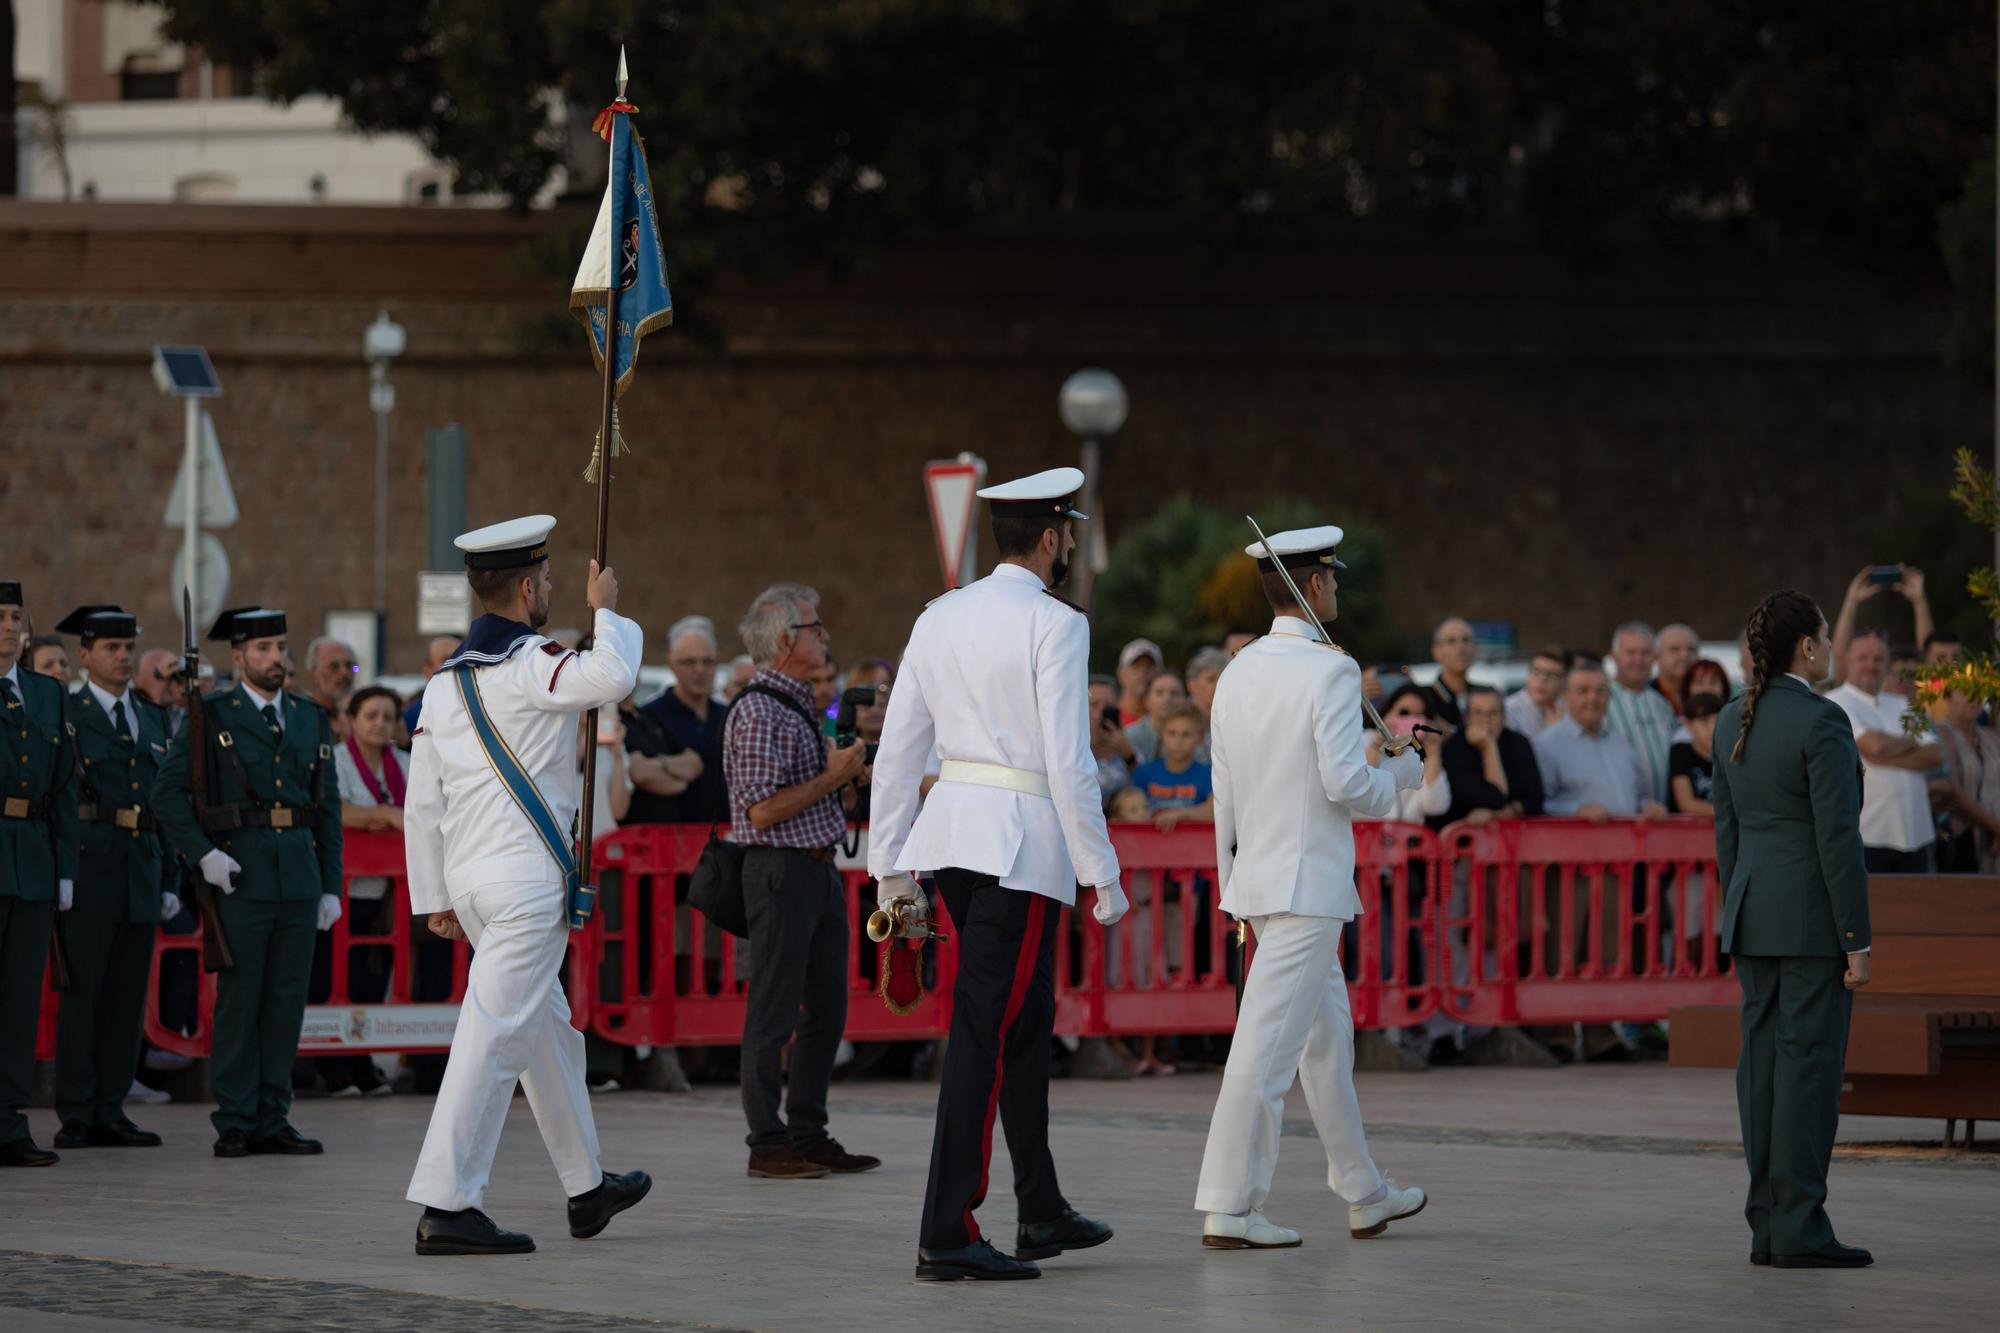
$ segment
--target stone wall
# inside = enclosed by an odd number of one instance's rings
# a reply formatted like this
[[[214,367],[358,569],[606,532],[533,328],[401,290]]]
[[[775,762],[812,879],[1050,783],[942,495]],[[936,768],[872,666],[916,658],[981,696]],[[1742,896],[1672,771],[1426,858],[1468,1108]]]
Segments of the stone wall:
[[[1883,555],[1855,544],[1904,480],[1944,482],[1953,448],[1991,446],[1991,411],[1938,367],[1947,296],[1932,283],[1877,279],[1808,255],[1780,262],[1747,247],[1691,256],[1630,253],[1599,273],[1573,272],[1526,241],[1345,235],[1339,246],[1239,255],[1219,269],[1172,237],[1133,231],[1012,237],[912,249],[842,283],[815,274],[770,287],[722,281],[690,303],[708,344],[676,329],[649,338],[622,416],[638,453],[618,466],[612,546],[628,610],[653,631],[696,609],[729,626],[758,586],[780,577],[818,584],[841,658],[894,652],[938,580],[919,466],[970,448],[1000,476],[1074,460],[1053,404],[1063,376],[1084,363],[1117,369],[1133,398],[1129,425],[1106,449],[1106,511],[1113,536],[1177,493],[1246,506],[1293,494],[1390,529],[1397,621],[1416,633],[1447,612],[1516,620],[1523,640],[1598,641],[1618,618],[1685,619],[1722,638],[1763,590],[1794,583],[1835,599],[1852,569]],[[366,606],[372,595],[373,436],[360,332],[384,305],[409,329],[409,353],[397,366],[391,486],[391,665],[414,666],[414,578],[424,547],[423,428],[458,421],[471,437],[470,521],[544,509],[560,517],[557,621],[579,621],[594,494],[582,480],[598,397],[581,334],[552,336],[568,286],[526,258],[568,219],[457,212],[0,204],[0,573],[24,579],[40,625],[85,599],[133,605],[160,644],[179,630],[168,584],[179,537],[160,518],[180,456],[180,416],[146,373],[152,342],[205,342],[226,388],[213,409],[244,520],[226,533],[234,600],[286,606],[303,640],[328,608]]]

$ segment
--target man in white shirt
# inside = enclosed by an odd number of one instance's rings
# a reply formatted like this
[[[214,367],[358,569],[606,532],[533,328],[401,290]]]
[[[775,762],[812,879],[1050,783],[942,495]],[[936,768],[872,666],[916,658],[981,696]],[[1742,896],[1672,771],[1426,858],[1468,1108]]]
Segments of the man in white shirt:
[[[1826,694],[1848,714],[1863,762],[1864,780],[1861,833],[1869,873],[1928,873],[1934,869],[1935,828],[1928,801],[1926,773],[1942,764],[1941,748],[1927,728],[1922,738],[1911,738],[1902,727],[1909,699],[1888,691],[1889,645],[1879,632],[1871,630],[1855,635],[1848,644],[1844,664],[1844,683]]]
[[[1283,532],[1252,546],[1275,617],[1268,633],[1239,652],[1217,685],[1211,739],[1218,876],[1223,909],[1255,930],[1256,945],[1202,1165],[1195,1206],[1204,1213],[1203,1246],[1220,1250],[1299,1246],[1300,1232],[1270,1223],[1261,1212],[1276,1168],[1285,1094],[1296,1077],[1303,1083],[1328,1161],[1327,1185],[1347,1203],[1352,1236],[1373,1236],[1425,1207],[1424,1191],[1385,1180],[1371,1160],[1354,1091],[1352,1017],[1339,959],[1340,933],[1362,910],[1355,884],[1354,817],[1388,817],[1400,791],[1415,790],[1423,781],[1424,761],[1409,747],[1371,768],[1362,734],[1361,673],[1355,661],[1323,638],[1276,563],[1280,559],[1322,623],[1337,615],[1338,526]]]
[[[571,1236],[587,1240],[651,1189],[647,1174],[603,1172],[585,1081],[584,1037],[573,1025],[559,976],[569,939],[566,864],[538,827],[567,839],[582,796],[575,758],[581,711],[614,707],[632,691],[643,649],[643,631],[615,611],[618,586],[612,571],[591,563],[586,597],[593,614],[594,649],[579,653],[538,632],[548,620],[550,516],[538,515],[489,526],[456,539],[482,610],[457,651],[427,683],[407,781],[404,829],[411,910],[443,938],[467,938],[475,949],[449,1059],[407,1199],[423,1205],[415,1251],[428,1256],[532,1252],[530,1237],[498,1228],[479,1208],[516,1083],[521,1084],[566,1191]],[[516,793],[473,722],[476,703],[533,791]],[[545,811],[546,826],[530,818],[531,807]]]

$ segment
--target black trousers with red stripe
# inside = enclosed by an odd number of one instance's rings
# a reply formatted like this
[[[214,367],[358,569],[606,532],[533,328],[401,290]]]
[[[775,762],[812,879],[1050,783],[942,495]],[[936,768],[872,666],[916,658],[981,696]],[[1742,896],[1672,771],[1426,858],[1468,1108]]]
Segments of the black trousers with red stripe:
[[[1039,894],[1000,887],[996,877],[948,867],[937,872],[937,884],[956,933],[959,951],[953,1018],[943,1068],[920,1243],[928,1249],[956,1249],[981,1238],[973,1214],[986,1197],[995,1119],[1003,1127],[1013,1167],[1019,1219],[1031,1223],[1054,1219],[1066,1207],[1048,1145],[1048,1078],[1054,1012],[1053,957],[1062,904]]]

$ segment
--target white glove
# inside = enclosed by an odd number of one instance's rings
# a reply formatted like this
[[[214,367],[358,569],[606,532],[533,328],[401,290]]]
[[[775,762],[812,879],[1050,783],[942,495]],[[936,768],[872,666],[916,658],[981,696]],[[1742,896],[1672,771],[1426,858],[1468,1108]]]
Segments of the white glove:
[[[179,916],[182,909],[182,903],[178,896],[170,891],[162,891],[161,921],[169,921]]]
[[[1416,751],[1414,747],[1409,747],[1397,754],[1385,757],[1380,766],[1391,774],[1398,792],[1417,789],[1424,783],[1425,761]]]
[[[205,880],[213,887],[226,894],[233,893],[236,887],[229,877],[241,871],[241,865],[221,849],[216,848],[205,854],[199,862],[199,869]]]
[[[913,876],[898,874],[886,877],[878,881],[877,901],[880,908],[887,910],[893,901],[900,899],[923,901],[923,897]]]
[[[1113,882],[1109,884],[1094,886],[1096,899],[1092,914],[1101,925],[1108,927],[1120,920],[1129,910],[1131,904],[1119,883]]]
[[[69,879],[58,879],[58,911],[68,911],[72,909],[74,898],[74,881]]]
[[[343,911],[340,899],[337,895],[323,894],[319,901],[316,931],[328,931],[342,916]]]

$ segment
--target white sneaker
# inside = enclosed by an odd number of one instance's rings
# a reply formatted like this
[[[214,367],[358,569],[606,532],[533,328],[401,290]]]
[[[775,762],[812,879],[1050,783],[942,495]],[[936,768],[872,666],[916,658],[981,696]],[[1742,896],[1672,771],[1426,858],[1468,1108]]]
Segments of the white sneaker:
[[[1391,1179],[1385,1178],[1386,1193],[1382,1199],[1372,1204],[1350,1206],[1350,1235],[1356,1239],[1376,1236],[1386,1231],[1390,1222],[1412,1216],[1422,1211],[1427,1203],[1427,1196],[1421,1187],[1400,1187]]]
[[[351,1084],[332,1091],[329,1096],[335,1099],[360,1099],[363,1094],[360,1088]]]
[[[145,1105],[156,1105],[171,1102],[171,1095],[165,1091],[157,1090],[135,1080],[132,1084],[125,1099],[129,1103],[135,1103]]]
[[[1207,1213],[1204,1223],[1202,1243],[1204,1247],[1222,1249],[1287,1248],[1301,1246],[1302,1237],[1300,1232],[1270,1224],[1259,1210],[1253,1210],[1243,1216],[1220,1213]]]
[[[615,1078],[606,1076],[596,1081],[586,1081],[587,1092],[591,1095],[604,1095],[613,1094],[621,1091],[621,1086]]]

